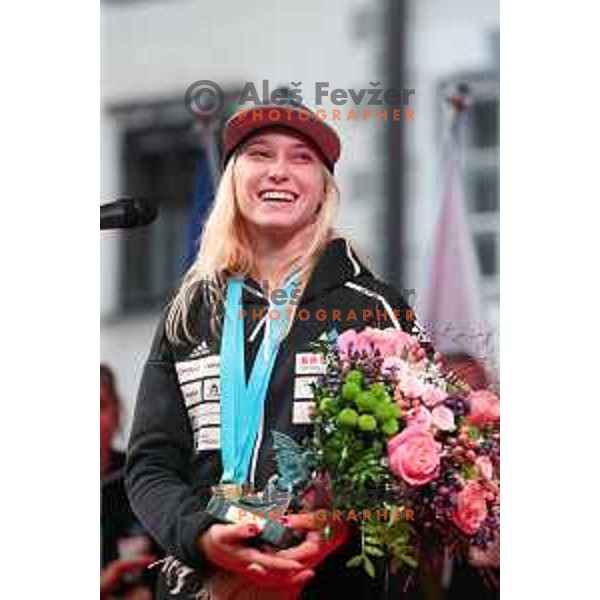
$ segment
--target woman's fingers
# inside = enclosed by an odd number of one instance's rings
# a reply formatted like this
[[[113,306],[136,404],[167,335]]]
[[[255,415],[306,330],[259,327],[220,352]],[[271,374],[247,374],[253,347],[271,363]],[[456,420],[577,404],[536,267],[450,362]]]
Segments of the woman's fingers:
[[[314,571],[310,569],[303,570],[293,575],[283,575],[275,573],[271,573],[259,574],[257,570],[252,569],[242,576],[256,586],[268,588],[281,588],[300,586],[304,584],[314,577]]]
[[[295,547],[278,552],[277,555],[300,561],[307,567],[313,567],[319,564],[328,556],[347,540],[347,531],[345,527],[335,528],[333,538],[329,540],[325,540],[320,531],[309,531],[304,542]]]
[[[324,540],[320,537],[317,539],[311,539],[307,538],[305,541],[294,547],[279,552],[276,554],[280,557],[301,561],[305,563],[314,559],[323,551]]]
[[[250,548],[242,548],[236,553],[238,558],[249,564],[255,563],[266,570],[295,571],[299,571],[304,568],[303,564],[295,560],[283,557],[273,554],[267,554],[258,550]]]
[[[240,523],[242,524],[220,525],[219,524],[211,526],[211,532],[214,542],[221,544],[239,544],[239,543],[257,536],[260,532],[260,528],[257,524]]]
[[[263,551],[246,545],[247,540],[260,534],[260,528],[254,524],[224,525],[217,524],[210,527],[208,544],[204,543],[204,548],[209,550],[209,558],[223,568],[233,570],[258,586],[270,587],[303,585],[315,575],[308,563],[318,551],[320,535],[315,531],[309,531],[307,541],[299,545],[294,555],[287,556],[281,552]],[[313,520],[310,515],[296,515],[289,525],[307,529],[314,529]]]
[[[302,585],[306,583],[312,579],[315,575],[314,571],[310,569],[306,569],[291,578],[290,585]]]
[[[285,521],[285,525],[290,528],[294,529],[309,530],[322,529],[325,523],[323,520],[315,518],[314,513],[301,513],[299,514],[295,514],[287,515]]]
[[[307,568],[303,568],[299,571],[287,571],[269,570],[255,561],[246,566],[246,572],[244,575],[248,580],[261,587],[286,587],[301,586],[314,577],[314,571]]]
[[[250,563],[247,567],[247,572],[250,573],[257,575],[261,575],[263,576],[267,574],[267,572],[265,568],[258,564],[259,563],[253,562],[255,563]]]

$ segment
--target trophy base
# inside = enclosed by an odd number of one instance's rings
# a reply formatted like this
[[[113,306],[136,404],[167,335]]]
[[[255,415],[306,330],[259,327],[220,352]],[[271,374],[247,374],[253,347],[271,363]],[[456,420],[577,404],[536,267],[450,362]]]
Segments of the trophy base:
[[[280,549],[286,549],[297,545],[303,541],[304,536],[298,532],[285,526],[277,520],[281,514],[276,504],[259,504],[251,499],[245,501],[243,497],[236,500],[227,499],[222,496],[212,496],[205,510],[224,523],[254,523],[260,527],[260,533],[250,541],[252,545],[268,544]]]

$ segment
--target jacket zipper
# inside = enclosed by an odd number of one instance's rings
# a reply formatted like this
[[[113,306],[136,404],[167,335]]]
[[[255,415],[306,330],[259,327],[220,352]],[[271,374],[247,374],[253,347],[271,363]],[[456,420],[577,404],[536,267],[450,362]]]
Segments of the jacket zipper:
[[[262,444],[264,424],[264,410],[261,418],[260,425],[254,448],[251,466],[250,479],[249,483],[253,488],[255,483],[256,470],[259,451]]]

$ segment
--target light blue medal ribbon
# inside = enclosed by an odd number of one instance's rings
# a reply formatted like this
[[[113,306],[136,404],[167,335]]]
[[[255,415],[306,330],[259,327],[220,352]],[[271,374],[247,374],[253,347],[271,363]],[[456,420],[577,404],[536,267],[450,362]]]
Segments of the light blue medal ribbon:
[[[294,279],[295,272],[285,288],[287,303],[282,306],[270,305],[266,317],[265,332],[247,384],[246,385],[245,361],[244,319],[241,313],[242,303],[243,280],[239,278],[230,278],[227,283],[227,289],[223,330],[221,342],[221,357],[220,364],[221,386],[220,412],[221,422],[221,440],[223,472],[221,481],[225,483],[246,483],[253,451],[263,414],[265,400],[272,372],[280,344],[287,331],[289,322],[288,308],[292,290],[299,284]],[[279,311],[279,319],[270,319],[273,310]]]

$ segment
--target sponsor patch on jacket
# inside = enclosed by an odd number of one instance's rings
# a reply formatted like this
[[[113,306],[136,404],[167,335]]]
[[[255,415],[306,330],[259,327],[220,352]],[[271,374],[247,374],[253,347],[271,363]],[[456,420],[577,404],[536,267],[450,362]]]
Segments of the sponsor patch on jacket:
[[[180,384],[183,384],[195,380],[208,377],[218,377],[220,372],[220,355],[211,355],[205,357],[177,362],[175,366]]]
[[[313,353],[305,352],[305,353],[296,353],[295,372],[298,375],[323,374],[325,373],[325,359],[323,355],[319,353]]]
[[[196,436],[198,430],[207,426],[220,426],[220,404],[216,403],[204,403],[195,406],[189,409],[188,414],[192,428]]]
[[[293,415],[292,420],[293,424],[311,424],[311,415],[315,405],[315,401],[297,401],[293,403]]]
[[[179,381],[181,385],[190,381],[196,380],[200,378],[200,363],[201,359],[194,359],[190,360],[176,362],[176,370]]]
[[[204,379],[203,384],[203,401],[216,401],[220,399],[220,378],[212,378]]]
[[[196,381],[179,386],[181,390],[183,396],[186,407],[189,407],[199,403],[202,401],[202,381]]]
[[[198,452],[206,450],[215,450],[220,449],[220,427],[202,427],[197,433],[195,437],[196,445],[196,451]]]
[[[318,378],[317,376],[309,376],[305,377],[296,377],[294,381],[294,399],[310,399],[314,398],[314,392],[311,385],[312,384],[317,382]]]

